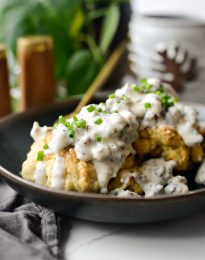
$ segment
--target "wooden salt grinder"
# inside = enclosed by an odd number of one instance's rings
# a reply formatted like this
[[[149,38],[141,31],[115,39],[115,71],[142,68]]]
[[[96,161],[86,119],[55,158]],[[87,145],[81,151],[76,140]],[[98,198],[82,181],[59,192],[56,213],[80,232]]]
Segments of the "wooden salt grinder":
[[[2,117],[10,113],[11,111],[11,105],[9,91],[9,82],[8,69],[6,53],[6,48],[5,46],[0,44],[0,117]]]
[[[19,80],[19,84],[21,91],[21,95],[20,110],[27,110],[25,109],[41,106],[45,104],[48,104],[53,102],[55,98],[55,86],[54,63],[53,42],[51,37],[47,36],[32,36],[28,37],[23,37],[18,39],[17,46],[17,54],[20,67],[21,70]]]

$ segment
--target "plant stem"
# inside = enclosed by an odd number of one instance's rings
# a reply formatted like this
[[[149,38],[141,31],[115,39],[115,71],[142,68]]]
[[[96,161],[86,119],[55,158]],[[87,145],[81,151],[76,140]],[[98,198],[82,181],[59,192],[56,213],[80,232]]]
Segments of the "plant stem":
[[[94,59],[99,63],[102,63],[103,61],[103,57],[102,53],[100,49],[97,45],[94,39],[91,35],[87,34],[83,34],[79,35],[79,37],[80,40],[85,42],[88,46],[90,50],[93,55]]]

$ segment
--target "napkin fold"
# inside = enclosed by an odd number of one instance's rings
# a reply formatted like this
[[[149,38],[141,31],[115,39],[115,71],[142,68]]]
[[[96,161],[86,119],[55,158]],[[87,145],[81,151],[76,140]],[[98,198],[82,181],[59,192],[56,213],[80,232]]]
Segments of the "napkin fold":
[[[18,260],[16,259],[24,260],[54,260],[59,259],[59,241],[58,237],[59,231],[58,218],[53,212],[30,201],[19,195],[6,184],[0,180],[0,260]]]

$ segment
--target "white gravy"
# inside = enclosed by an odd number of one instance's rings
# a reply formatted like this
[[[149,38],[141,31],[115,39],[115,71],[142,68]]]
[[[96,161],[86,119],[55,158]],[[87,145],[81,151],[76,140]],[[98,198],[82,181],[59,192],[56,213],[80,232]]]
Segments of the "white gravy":
[[[187,146],[192,146],[203,141],[202,137],[195,128],[197,121],[197,114],[195,110],[180,103],[178,103],[166,108],[159,94],[162,87],[160,82],[154,78],[147,81],[152,84],[150,92],[142,89],[138,90],[138,87],[132,84],[127,84],[120,89],[116,90],[114,94],[109,96],[105,104],[84,106],[77,116],[59,124],[53,128],[52,138],[49,144],[49,148],[46,153],[53,153],[57,156],[53,167],[52,176],[52,187],[59,189],[64,189],[65,173],[64,159],[59,156],[59,152],[68,145],[73,145],[78,159],[86,161],[93,161],[101,189],[101,193],[107,193],[107,185],[110,179],[116,176],[127,156],[136,152],[132,149],[132,144],[138,137],[138,130],[148,126],[150,127],[158,125],[168,125],[174,127],[179,133]],[[172,170],[175,165],[173,161],[166,162],[162,159],[155,159],[147,161],[143,164],[142,171],[144,175],[149,181],[144,186],[145,196],[151,196],[161,193],[163,187],[170,178]],[[45,136],[49,128],[45,127],[40,127],[36,121],[30,133],[34,140]],[[163,87],[163,90],[170,95],[169,99],[173,104],[174,97],[168,88]],[[38,162],[37,165],[36,176],[43,170],[38,170]],[[171,182],[166,190],[170,190]]]

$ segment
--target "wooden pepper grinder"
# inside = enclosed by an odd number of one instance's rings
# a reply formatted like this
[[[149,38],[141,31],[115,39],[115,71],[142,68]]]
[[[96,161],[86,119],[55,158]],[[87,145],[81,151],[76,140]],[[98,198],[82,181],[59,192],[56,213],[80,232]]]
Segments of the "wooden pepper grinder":
[[[6,48],[5,46],[0,44],[0,117],[2,117],[10,113],[11,111],[11,105],[9,91],[9,82],[8,69],[6,53]]]
[[[21,90],[20,110],[27,110],[25,109],[41,106],[45,104],[52,103],[55,98],[55,86],[54,63],[53,42],[51,37],[47,36],[31,36],[27,37],[19,38],[17,44],[17,54],[20,67],[19,85]]]

